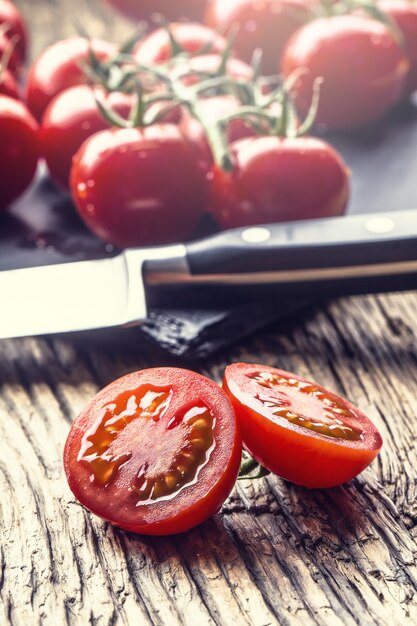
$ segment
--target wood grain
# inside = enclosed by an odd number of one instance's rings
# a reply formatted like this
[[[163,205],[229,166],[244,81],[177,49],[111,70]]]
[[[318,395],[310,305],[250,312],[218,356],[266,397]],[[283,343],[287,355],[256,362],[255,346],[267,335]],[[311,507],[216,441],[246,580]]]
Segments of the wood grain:
[[[417,363],[416,294],[352,298],[322,304],[256,334],[248,340],[196,364],[150,354],[142,355],[136,345],[130,349],[91,338],[64,337],[0,342],[0,564],[0,624],[18,626],[70,624],[186,626],[223,625],[398,625],[417,623],[416,506]],[[320,491],[302,489],[272,476],[258,481],[240,481],[219,515],[191,532],[169,538],[145,538],[117,530],[88,513],[71,495],[63,475],[61,455],[71,422],[96,391],[115,378],[141,367],[170,364],[189,366],[220,381],[225,364],[240,360],[265,363],[298,372],[347,396],[371,416],[382,432],[386,444],[376,462],[359,478],[339,488]],[[60,11],[70,3],[21,0],[19,4],[30,18],[34,50],[72,30]],[[127,26],[93,2],[71,2],[78,17],[102,33],[122,35]]]

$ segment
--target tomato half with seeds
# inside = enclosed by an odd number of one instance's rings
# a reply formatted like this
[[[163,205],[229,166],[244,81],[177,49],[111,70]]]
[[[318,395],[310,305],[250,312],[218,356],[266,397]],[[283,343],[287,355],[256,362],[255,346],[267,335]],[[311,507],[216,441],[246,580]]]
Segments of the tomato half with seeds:
[[[232,406],[223,391],[212,381],[194,372],[176,368],[155,368],[132,373],[110,384],[95,397],[73,424],[66,443],[64,453],[64,466],[70,488],[82,504],[98,516],[123,529],[141,534],[162,535],[183,532],[201,523],[218,512],[234,486],[239,469],[241,454],[241,440]]]
[[[243,445],[254,458],[265,467],[279,476],[296,484],[311,488],[325,488],[339,485],[355,477],[373,461],[382,446],[382,439],[375,425],[358,409],[345,399],[315,383],[293,374],[269,366],[239,363],[226,367],[223,388],[232,402],[242,433]]]

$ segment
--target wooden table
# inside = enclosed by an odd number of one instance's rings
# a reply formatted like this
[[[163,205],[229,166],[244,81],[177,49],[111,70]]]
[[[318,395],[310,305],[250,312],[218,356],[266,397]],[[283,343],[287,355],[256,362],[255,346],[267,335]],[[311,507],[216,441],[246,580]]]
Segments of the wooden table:
[[[417,624],[416,530],[417,526],[417,334],[416,327],[417,293],[376,297],[347,298],[317,306],[283,323],[278,323],[214,356],[193,364],[158,356],[142,357],[139,347],[114,351],[108,344],[83,344],[76,338],[26,339],[0,342],[0,514],[1,518],[0,623],[23,626],[72,624],[172,626],[306,624],[387,624]],[[243,360],[277,365],[313,379],[349,397],[374,419],[386,442],[376,462],[357,479],[341,487],[322,491],[311,491],[291,485],[273,476],[256,481],[240,481],[219,515],[187,534],[164,538],[145,538],[117,530],[91,515],[73,498],[64,479],[61,460],[63,445],[72,421],[97,390],[120,375],[143,367],[173,363],[189,366],[220,381],[225,363]],[[60,7],[99,34],[123,38],[127,24],[99,7],[99,2],[77,0],[73,2],[19,0],[31,26],[34,52],[61,36],[73,34],[71,21],[62,19]]]

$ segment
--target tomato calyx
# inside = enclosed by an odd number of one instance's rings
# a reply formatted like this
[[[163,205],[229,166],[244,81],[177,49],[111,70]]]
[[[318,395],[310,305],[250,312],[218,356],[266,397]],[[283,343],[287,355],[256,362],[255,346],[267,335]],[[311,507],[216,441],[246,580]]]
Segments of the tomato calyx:
[[[271,474],[270,470],[269,470],[256,461],[246,450],[242,450],[242,459],[239,471],[238,480],[249,480],[263,478]],[[255,475],[254,473],[256,469],[257,473]]]

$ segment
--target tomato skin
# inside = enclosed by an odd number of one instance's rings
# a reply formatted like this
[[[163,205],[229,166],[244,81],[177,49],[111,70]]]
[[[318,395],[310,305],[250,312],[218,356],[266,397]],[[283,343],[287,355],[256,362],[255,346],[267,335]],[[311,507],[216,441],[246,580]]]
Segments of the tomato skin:
[[[4,68],[4,70],[0,72],[0,94],[16,99],[19,99],[19,86],[17,81],[14,75],[8,70]]]
[[[120,247],[128,247],[173,242],[189,237],[205,209],[206,201],[206,184],[190,145],[180,132],[177,126],[168,124],[158,124],[140,129],[112,129],[96,133],[85,142],[74,157],[71,173],[71,190],[79,212],[86,225],[99,237],[107,242]]]
[[[170,21],[184,18],[197,20],[202,18],[207,0],[108,0],[104,0],[109,4],[133,20],[150,20],[156,14],[161,14],[165,18]]]
[[[171,31],[179,45],[190,55],[201,55],[201,50],[210,44],[211,46],[210,52],[216,53],[220,53],[226,48],[227,44],[225,39],[213,30],[199,23],[174,23],[170,25]],[[165,28],[160,28],[151,33],[136,45],[133,54],[138,63],[147,67],[156,64],[165,62],[172,58],[172,49],[168,33]]]
[[[295,86],[294,92],[296,105],[301,117],[306,115],[311,103],[314,79],[322,77],[323,81],[320,91],[320,97],[316,120],[317,124],[322,124],[330,129],[343,130],[362,126],[380,119],[400,98],[404,89],[409,63],[403,51],[387,27],[379,21],[356,15],[344,15],[315,20],[297,31],[290,40],[284,52],[282,64],[283,74],[287,77],[300,68],[305,68],[306,72],[300,76]]]
[[[410,69],[407,77],[407,81],[405,89],[405,95],[408,95],[417,90],[417,6],[413,2],[406,0],[380,0],[378,4],[382,10],[386,12],[394,21],[397,25],[403,36],[405,49],[410,62]]]
[[[39,155],[38,125],[24,104],[17,100],[0,94],[0,177],[1,181],[0,188],[0,210],[5,208],[13,201],[23,193],[30,183],[36,171]]]
[[[226,368],[223,384],[223,388],[233,405],[242,433],[243,445],[258,462],[271,471],[286,480],[308,488],[327,488],[339,485],[355,477],[367,467],[375,458],[382,446],[382,439],[377,429],[371,421],[348,401],[316,384],[311,384],[348,410],[354,413],[354,417],[349,418],[352,425],[361,429],[363,433],[362,439],[358,441],[338,439],[323,435],[273,415],[270,408],[263,405],[255,396],[266,391],[249,377],[258,371],[293,379],[305,383],[309,382],[296,375],[268,366],[241,363],[231,365]],[[266,396],[286,402],[286,389],[278,386],[276,392]],[[294,404],[289,404],[290,410]]]
[[[232,172],[226,172],[216,167],[211,171],[209,192],[210,206],[217,221],[224,229],[236,227],[339,215],[345,210],[349,194],[349,172],[338,153],[328,144],[317,138],[307,137],[294,139],[269,136],[244,139],[231,145],[231,152],[234,165]]]
[[[241,459],[241,440],[234,413],[229,400],[216,384],[203,376],[187,370],[176,368],[156,368],[132,373],[112,383],[98,393],[73,424],[64,448],[64,467],[71,490],[81,503],[93,512],[113,524],[129,531],[151,535],[163,535],[184,532],[196,526],[218,512],[235,484]],[[201,467],[195,479],[170,496],[138,503],[134,493],[129,487],[138,475],[138,470],[133,453],[138,440],[128,438],[125,431],[121,433],[120,438],[125,437],[119,450],[132,452],[132,464],[128,462],[120,468],[107,485],[103,486],[91,480],[91,469],[80,458],[83,439],[100,417],[104,406],[110,403],[117,403],[122,394],[136,393],[138,398],[149,387],[168,390],[171,394],[170,403],[164,415],[158,417],[153,429],[157,432],[149,443],[151,454],[157,455],[164,475],[166,471],[164,460],[168,457],[172,458],[173,452],[167,439],[170,426],[161,432],[164,418],[166,423],[194,405],[203,404],[216,420],[212,431],[214,441],[209,458]],[[138,424],[137,439],[142,426]]]
[[[63,90],[76,85],[89,83],[90,80],[82,69],[82,63],[87,63],[90,46],[98,58],[103,61],[107,60],[117,53],[116,45],[103,40],[93,39],[89,42],[81,37],[76,37],[59,41],[46,48],[34,62],[29,71],[26,86],[26,98],[29,108],[38,121],[41,121],[44,111],[55,96]]]
[[[208,25],[220,32],[227,34],[234,25],[238,24],[240,28],[234,47],[236,55],[249,63],[256,48],[263,49],[262,65],[264,74],[278,74],[280,67],[280,61],[283,49],[293,33],[313,17],[313,9],[319,4],[314,0],[261,0],[228,0],[213,0],[208,6],[205,20]]]
[[[64,188],[69,188],[69,175],[73,157],[86,139],[94,133],[108,128],[110,124],[102,117],[97,107],[95,98],[99,99],[104,105],[117,113],[126,120],[132,108],[132,96],[118,92],[106,94],[103,88],[86,85],[79,85],[60,92],[50,103],[43,116],[40,134],[42,153],[46,161],[50,174],[54,180]]]
[[[16,5],[8,0],[0,0],[0,25],[7,23],[10,27],[6,34],[9,39],[17,35],[18,39],[16,46],[16,50],[19,60],[21,63],[25,61],[27,53],[28,41],[28,34],[26,25],[23,17]]]

